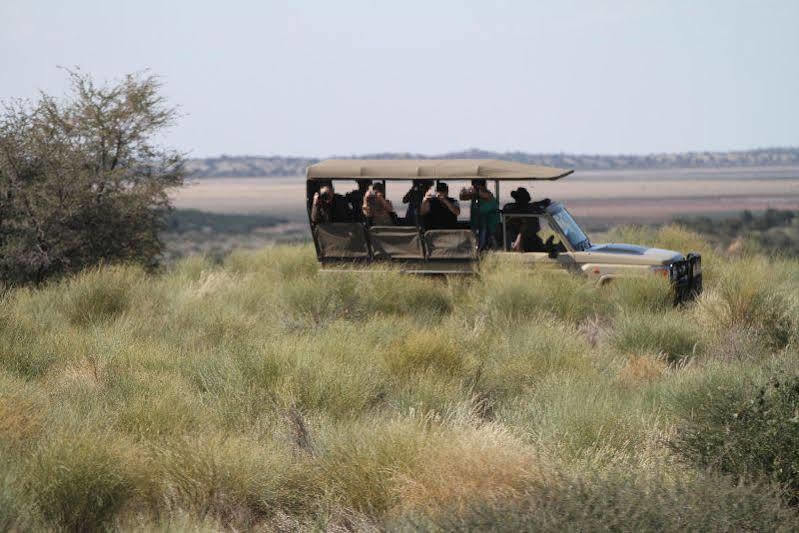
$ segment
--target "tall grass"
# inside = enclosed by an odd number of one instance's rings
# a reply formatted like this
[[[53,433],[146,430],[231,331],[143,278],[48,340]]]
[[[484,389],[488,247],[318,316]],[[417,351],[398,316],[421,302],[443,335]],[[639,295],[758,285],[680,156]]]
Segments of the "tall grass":
[[[706,293],[694,304],[673,309],[667,289],[659,278],[627,280],[601,287],[579,277],[488,261],[475,279],[422,279],[391,272],[320,274],[309,246],[286,246],[233,254],[221,264],[192,256],[157,276],[129,266],[102,267],[39,289],[13,289],[0,296],[0,440],[4,477],[0,478],[0,527],[7,529],[274,530],[488,529],[790,529],[797,519],[792,499],[775,496],[785,477],[741,475],[739,486],[730,482],[731,469],[712,467],[715,456],[694,462],[682,434],[713,438],[724,428],[716,419],[694,417],[706,405],[707,391],[796,374],[799,274],[798,262],[746,256],[723,259],[683,228],[618,230],[620,237],[666,247],[693,248],[705,253]],[[722,397],[712,408],[723,414],[728,407]],[[735,445],[754,444],[745,431]]]

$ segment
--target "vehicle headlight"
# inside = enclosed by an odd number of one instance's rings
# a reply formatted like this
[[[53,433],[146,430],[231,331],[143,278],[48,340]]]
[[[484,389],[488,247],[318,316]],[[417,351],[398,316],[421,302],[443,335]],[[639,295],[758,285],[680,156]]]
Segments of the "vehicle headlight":
[[[667,265],[663,266],[653,266],[649,269],[655,274],[668,279],[670,274],[670,267]]]

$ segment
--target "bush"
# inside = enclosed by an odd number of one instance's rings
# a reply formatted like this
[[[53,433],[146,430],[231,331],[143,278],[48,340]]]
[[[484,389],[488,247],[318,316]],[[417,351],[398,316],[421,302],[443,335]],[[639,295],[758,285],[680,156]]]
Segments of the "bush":
[[[59,435],[44,443],[32,460],[27,478],[28,489],[43,518],[57,527],[72,531],[89,531],[100,530],[110,524],[116,514],[133,494],[134,483],[120,462],[120,458],[109,450],[110,444],[106,436]]]
[[[466,293],[462,307],[477,318],[482,317],[499,328],[508,323],[522,322],[537,317],[548,315],[574,323],[599,315],[610,314],[611,307],[605,293],[592,281],[569,275],[564,271],[515,266],[510,264],[499,264],[495,266],[488,265],[479,280],[462,288]]]
[[[129,309],[131,302],[131,293],[137,285],[145,283],[144,272],[135,267],[114,266],[105,268],[95,268],[87,271],[67,282],[66,294],[59,303],[59,307],[71,324],[79,326],[87,326],[113,320]]]
[[[671,310],[674,306],[674,294],[667,280],[658,276],[623,278],[615,279],[609,283],[607,289],[610,293],[610,299],[620,309],[626,312],[664,313]]]
[[[794,289],[781,278],[779,270],[763,258],[746,258],[731,263],[721,272],[718,282],[707,291],[699,300],[699,320],[707,329],[724,331],[740,329],[752,332],[770,349],[778,350],[788,345],[796,333],[799,312]]]
[[[795,529],[797,515],[783,506],[771,490],[756,486],[732,486],[724,479],[708,477],[690,478],[678,477],[676,483],[663,477],[639,477],[613,472],[609,474],[574,474],[557,473],[535,480],[527,487],[524,496],[485,501],[476,501],[464,511],[457,507],[428,519],[408,517],[396,527],[450,531],[492,531],[496,532],[537,531],[548,532],[579,531],[791,531]]]
[[[412,334],[386,349],[384,356],[387,366],[392,373],[405,377],[414,372],[423,372],[431,369],[447,375],[453,375],[459,371],[463,363],[459,347],[454,342],[446,333],[428,330],[423,330]]]
[[[733,476],[738,480],[763,479],[777,483],[784,488],[787,499],[793,504],[799,504],[799,408],[799,376],[773,378],[761,386],[716,387],[705,390],[690,417],[685,419],[678,434],[671,444],[671,448],[682,457],[704,468],[711,468]]]
[[[633,313],[623,315],[617,322],[611,339],[615,347],[622,352],[635,355],[664,353],[670,363],[681,361],[703,351],[703,339],[702,332],[694,320],[683,312],[678,310],[663,314]]]
[[[64,101],[44,94],[36,104],[7,104],[0,112],[0,234],[0,279],[12,284],[39,283],[51,277],[80,271],[97,263],[134,262],[150,267],[155,265],[162,246],[158,233],[164,226],[164,218],[170,206],[166,189],[183,184],[183,156],[176,151],[161,149],[152,140],[175,120],[176,111],[165,106],[157,77],[130,75],[113,87],[96,87],[91,78],[79,72],[69,72],[72,90],[71,99]]]
[[[232,438],[213,434],[200,437],[177,439],[148,451],[149,460],[140,466],[148,470],[146,477],[150,482],[147,489],[154,505],[164,506],[173,513],[186,509],[196,516],[203,517],[210,516],[235,529],[251,529],[254,522],[281,509],[299,510],[303,503],[311,501],[311,494],[302,494],[314,488],[302,479],[310,477],[309,473],[294,468],[294,461],[287,446],[277,446],[272,443],[262,443],[242,438]]]

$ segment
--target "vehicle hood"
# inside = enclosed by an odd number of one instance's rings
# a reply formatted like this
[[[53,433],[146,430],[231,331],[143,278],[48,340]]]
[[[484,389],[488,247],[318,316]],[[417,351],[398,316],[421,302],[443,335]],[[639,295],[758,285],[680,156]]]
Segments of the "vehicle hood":
[[[681,253],[674,251],[628,244],[618,243],[610,243],[606,244],[596,244],[584,251],[591,256],[591,260],[595,262],[623,263],[657,265],[664,265],[685,258]]]

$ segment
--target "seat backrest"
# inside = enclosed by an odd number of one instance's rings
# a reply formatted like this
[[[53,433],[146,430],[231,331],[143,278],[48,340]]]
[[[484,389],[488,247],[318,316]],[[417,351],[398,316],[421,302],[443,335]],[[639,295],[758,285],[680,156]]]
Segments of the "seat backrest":
[[[369,252],[364,225],[360,223],[345,222],[343,223],[328,223],[318,224],[314,229],[314,235],[319,251],[320,259],[369,259]]]
[[[368,231],[374,259],[424,259],[424,251],[421,237],[417,228],[410,226],[371,226]]]
[[[424,237],[427,257],[429,259],[458,259],[477,260],[477,243],[474,235],[471,230],[454,229],[456,230],[429,230],[424,233]]]

